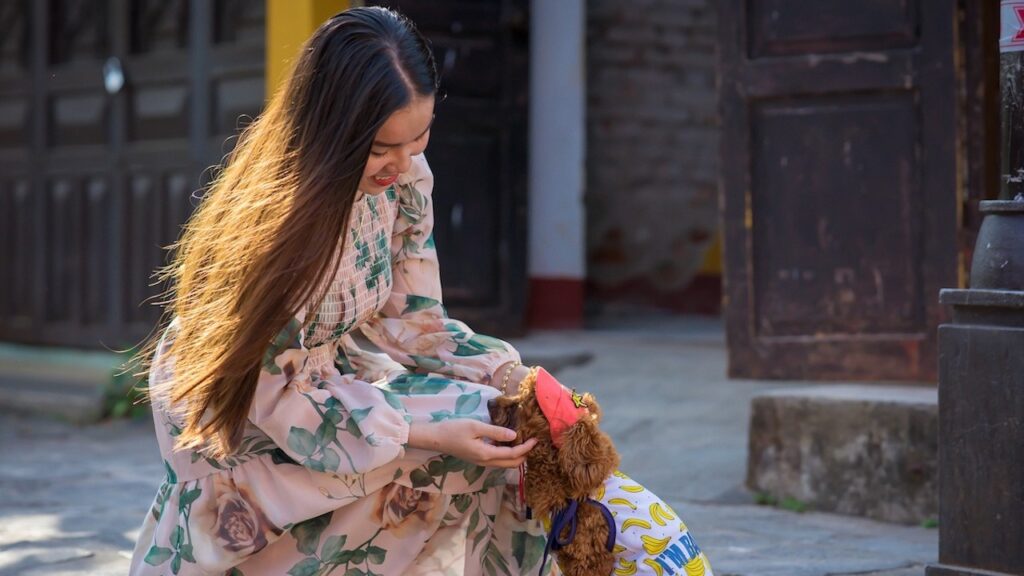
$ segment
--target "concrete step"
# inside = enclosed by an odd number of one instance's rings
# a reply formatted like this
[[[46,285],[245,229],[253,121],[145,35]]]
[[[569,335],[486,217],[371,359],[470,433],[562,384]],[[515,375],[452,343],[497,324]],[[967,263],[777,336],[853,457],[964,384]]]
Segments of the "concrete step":
[[[889,522],[916,524],[936,519],[938,515],[937,475],[937,389],[929,387],[847,385],[823,385],[763,393],[752,400],[746,485],[758,494],[819,510],[866,517]]]
[[[78,424],[94,422],[102,417],[107,393],[111,390],[125,357],[112,352],[79,350],[63,348],[44,348],[0,343],[0,407],[21,412],[52,415]]]

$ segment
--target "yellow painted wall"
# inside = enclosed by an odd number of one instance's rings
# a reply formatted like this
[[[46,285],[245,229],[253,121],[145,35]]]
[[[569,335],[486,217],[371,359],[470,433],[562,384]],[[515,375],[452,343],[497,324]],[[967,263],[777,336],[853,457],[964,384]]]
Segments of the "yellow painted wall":
[[[266,0],[266,93],[268,97],[274,93],[284,78],[284,76],[300,47],[319,26],[330,17],[348,8],[352,2],[348,0]]]
[[[722,242],[721,233],[719,232],[712,244],[707,250],[704,260],[699,272],[700,274],[710,276],[722,276]]]

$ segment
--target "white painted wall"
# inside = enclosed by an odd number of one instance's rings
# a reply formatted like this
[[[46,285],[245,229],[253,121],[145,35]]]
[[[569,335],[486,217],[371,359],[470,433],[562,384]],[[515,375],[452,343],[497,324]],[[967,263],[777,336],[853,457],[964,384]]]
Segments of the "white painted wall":
[[[530,39],[529,214],[529,277],[535,278],[583,279],[585,275],[585,213],[583,203],[585,180],[585,23],[584,0],[533,0],[531,7]]]

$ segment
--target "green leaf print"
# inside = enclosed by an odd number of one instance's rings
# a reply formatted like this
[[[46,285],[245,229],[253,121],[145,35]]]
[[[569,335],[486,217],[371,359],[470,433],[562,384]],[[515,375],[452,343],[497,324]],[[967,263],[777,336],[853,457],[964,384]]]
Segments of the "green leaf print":
[[[472,484],[478,480],[482,476],[486,469],[482,466],[475,465],[471,465],[465,470],[464,477],[468,484]]]
[[[164,460],[165,467],[167,475],[167,479],[168,483],[173,484],[177,484],[177,479],[176,475],[174,471],[167,460]]]
[[[323,420],[328,421],[336,425],[342,421],[343,417],[340,411],[335,408],[340,405],[340,401],[336,398],[332,396],[324,404],[324,406],[329,409],[323,414]]]
[[[359,409],[355,409],[350,411],[350,418],[356,422],[357,424],[361,422],[366,418],[373,408],[373,405],[368,407]]]
[[[485,550],[484,557],[484,564],[486,572],[489,576],[500,574],[507,576],[511,576],[511,572],[507,562],[499,547],[493,541],[489,541]],[[491,570],[486,570],[489,564]]]
[[[192,563],[196,563],[193,555],[193,544],[183,544],[180,549],[179,552],[183,560]]]
[[[410,479],[414,489],[432,485],[433,483],[433,478],[428,472],[421,469],[415,469],[410,474]]]
[[[182,559],[180,555],[175,555],[172,560],[171,567],[172,574],[176,574],[180,571],[181,561]]]
[[[181,526],[175,526],[170,538],[170,543],[172,548],[176,550],[180,548],[184,535],[184,531]]]
[[[470,345],[459,343],[456,349],[453,353],[456,356],[465,357],[486,354],[487,350]]]
[[[150,548],[144,559],[144,562],[153,566],[157,566],[164,563],[173,556],[173,551],[168,548],[160,547],[155,545]]]
[[[368,547],[367,552],[368,559],[370,563],[379,565],[384,563],[386,555],[386,549],[372,545]]]
[[[440,372],[448,365],[444,361],[434,357],[415,355],[408,356],[413,360],[417,367],[429,372]]]
[[[289,348],[301,348],[301,343],[299,339],[299,335],[302,330],[302,324],[295,318],[291,318],[288,323],[275,337],[264,353],[263,362],[263,369],[269,373],[277,376],[283,372],[277,365],[275,361],[277,356]]]
[[[399,204],[401,212],[412,224],[416,224],[421,221],[429,204],[429,199],[412,184],[400,185],[400,200]]]
[[[351,562],[356,564],[360,564],[366,561],[367,554],[366,550],[362,549],[356,549],[352,551]]]
[[[422,374],[402,374],[391,381],[389,385],[390,391],[395,393],[409,395],[416,394],[435,395],[441,392],[451,384],[451,381],[445,378]]]
[[[435,249],[436,247],[434,237],[435,236],[431,233],[426,240],[423,245],[424,248],[431,249]]]
[[[439,459],[430,461],[427,466],[427,472],[430,476],[434,477],[438,477],[445,473],[445,462]]]
[[[357,251],[356,267],[363,270],[369,263],[371,255],[369,245],[361,239],[356,239],[354,246]]]
[[[358,424],[355,419],[350,417],[346,423],[346,431],[354,437],[357,438],[362,438],[362,432]]]
[[[539,560],[543,551],[545,544],[545,536],[540,536],[532,535],[526,532],[518,531],[514,531],[512,535],[512,549],[513,555],[520,567],[520,572],[531,571]]]
[[[450,455],[442,455],[443,469],[446,472],[457,472],[463,470],[468,464],[466,461]]]
[[[381,390],[381,391],[387,403],[393,408],[400,411],[404,411],[404,407],[401,403],[397,396],[393,393],[387,390]]]
[[[479,390],[471,394],[464,394],[459,396],[455,405],[455,413],[458,415],[463,415],[473,413],[479,406],[481,402],[481,394]]]
[[[200,497],[202,490],[197,487],[193,489],[184,491],[179,498],[179,510],[183,511],[187,507]]]
[[[354,567],[346,571],[344,576],[367,576],[368,573],[359,568]]]
[[[337,470],[340,465],[340,457],[337,452],[329,448],[323,448],[323,455],[321,461],[326,470]]]
[[[431,412],[431,422],[438,422],[450,419],[455,415],[453,413],[447,410],[441,410],[437,411]]]
[[[505,343],[501,340],[493,337],[482,334],[475,334],[470,338],[470,342],[485,349],[495,351],[493,350],[502,351],[506,349]]]
[[[320,567],[320,561],[314,557],[306,558],[294,565],[287,573],[289,576],[312,576],[316,574]]]
[[[401,314],[403,315],[429,309],[440,304],[439,300],[427,297],[410,294],[406,296],[406,306]]]
[[[327,538],[321,553],[321,556],[325,562],[333,563],[338,561],[334,558],[337,556],[345,542],[347,537],[346,535],[336,535]]]
[[[335,424],[326,419],[326,413],[325,416],[325,420],[317,428],[315,435],[315,443],[322,446],[328,445],[336,439],[337,431]]]
[[[315,555],[319,545],[319,540],[322,533],[329,524],[332,516],[332,512],[328,512],[320,516],[301,522],[292,527],[291,532],[296,541],[298,551],[305,555]]]
[[[307,430],[296,427],[291,427],[287,441],[290,448],[297,454],[308,457],[315,453],[317,446],[316,438]]]
[[[244,576],[244,573],[240,570],[236,568],[231,568],[226,574],[225,572],[225,576]]]

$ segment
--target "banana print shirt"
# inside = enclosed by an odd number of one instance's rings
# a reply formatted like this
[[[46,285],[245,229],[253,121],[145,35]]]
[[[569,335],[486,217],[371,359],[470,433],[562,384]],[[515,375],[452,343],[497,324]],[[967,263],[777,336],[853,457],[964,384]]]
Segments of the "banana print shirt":
[[[691,536],[686,525],[667,503],[620,471],[616,471],[592,497],[607,507],[616,522],[616,543],[614,549],[616,563],[613,573],[617,576],[643,575],[666,576],[680,575],[691,576],[713,576],[709,561]]]
[[[447,455],[408,447],[409,424],[465,417],[488,421],[487,401],[499,394],[489,383],[496,368],[520,356],[505,342],[479,334],[445,314],[432,229],[432,175],[422,154],[391,188],[379,195],[361,195],[355,203],[338,273],[325,281],[326,298],[318,310],[301,312],[267,348],[240,448],[228,458],[211,459],[199,452],[174,450],[174,439],[182,430],[174,405],[153,397],[153,415],[166,474],[140,532],[130,568],[130,574],[310,575],[315,574],[536,574],[546,541],[540,521],[519,521],[515,501],[515,477],[506,478],[506,470],[480,467]],[[174,360],[166,352],[177,331],[173,322],[155,354],[150,382],[163,382],[174,377]],[[363,350],[352,336],[359,331],[382,352]]]

